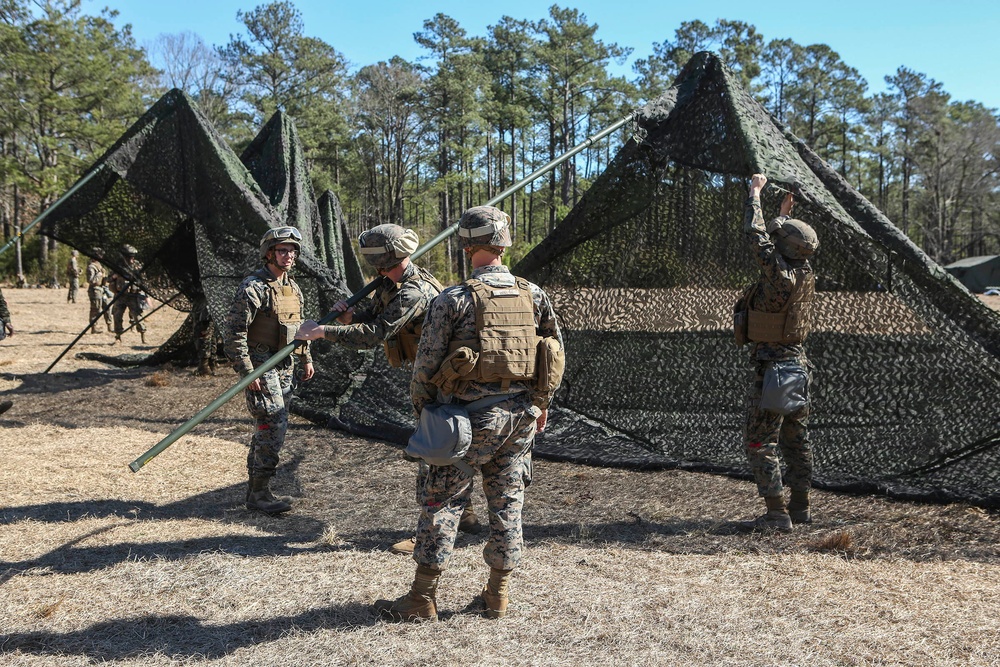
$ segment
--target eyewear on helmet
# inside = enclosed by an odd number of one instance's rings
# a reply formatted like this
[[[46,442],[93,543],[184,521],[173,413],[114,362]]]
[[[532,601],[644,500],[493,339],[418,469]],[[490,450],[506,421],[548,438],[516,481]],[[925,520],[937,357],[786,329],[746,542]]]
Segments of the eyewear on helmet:
[[[271,238],[291,238],[297,241],[302,241],[302,234],[297,228],[289,226],[281,227],[270,230],[270,234]]]

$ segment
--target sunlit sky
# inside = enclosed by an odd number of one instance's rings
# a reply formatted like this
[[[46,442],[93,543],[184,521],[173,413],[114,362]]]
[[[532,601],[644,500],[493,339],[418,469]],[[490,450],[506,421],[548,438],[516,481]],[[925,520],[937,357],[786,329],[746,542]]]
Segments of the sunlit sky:
[[[652,53],[652,43],[670,40],[681,22],[698,19],[712,26],[719,17],[754,24],[765,39],[790,38],[802,45],[825,43],[838,52],[845,63],[856,68],[867,81],[871,92],[885,90],[884,77],[903,65],[939,81],[955,100],[976,100],[992,108],[1000,108],[1000,1],[954,0],[950,2],[857,0],[826,2],[755,3],[708,0],[698,3],[645,0],[611,1],[587,0],[559,4],[580,10],[592,24],[598,24],[597,39],[634,49],[625,65],[613,68],[614,73],[633,76],[631,63]],[[536,20],[547,17],[551,2],[513,0],[497,3],[444,0],[374,0],[346,2],[331,0],[293,0],[302,15],[307,35],[323,39],[346,56],[354,69],[398,55],[412,61],[425,54],[412,38],[426,20],[441,12],[455,18],[469,35],[482,35],[505,14],[518,19]],[[237,10],[248,11],[266,2],[259,0],[84,0],[85,11],[95,12],[105,5],[120,12],[116,24],[131,23],[136,40],[143,46],[162,33],[194,32],[212,45],[222,45],[243,28],[236,18]]]

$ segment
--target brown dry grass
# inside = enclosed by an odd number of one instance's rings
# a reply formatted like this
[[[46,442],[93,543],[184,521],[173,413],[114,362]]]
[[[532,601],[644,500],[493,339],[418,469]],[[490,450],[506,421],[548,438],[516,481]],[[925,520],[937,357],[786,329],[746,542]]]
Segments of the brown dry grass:
[[[485,621],[467,607],[485,580],[480,539],[463,536],[439,593],[442,623],[405,627],[379,622],[369,609],[375,599],[405,592],[414,563],[385,550],[413,530],[413,469],[392,446],[323,429],[294,418],[276,488],[297,502],[285,519],[249,513],[241,507],[248,421],[237,399],[134,475],[125,466],[230,385],[234,376],[192,377],[189,369],[119,370],[67,357],[50,375],[39,374],[83,324],[85,305],[67,313],[60,292],[6,290],[18,335],[0,344],[0,392],[16,403],[0,420],[0,489],[0,665],[179,664],[276,665],[993,665],[1000,664],[1000,516],[964,505],[926,505],[816,492],[816,523],[785,536],[733,535],[729,523],[759,511],[749,482],[682,471],[637,472],[537,461],[526,509],[527,556],[514,578],[510,616],[498,622]],[[181,318],[169,313],[151,323],[150,343],[162,342]],[[148,386],[155,374],[167,384]]]

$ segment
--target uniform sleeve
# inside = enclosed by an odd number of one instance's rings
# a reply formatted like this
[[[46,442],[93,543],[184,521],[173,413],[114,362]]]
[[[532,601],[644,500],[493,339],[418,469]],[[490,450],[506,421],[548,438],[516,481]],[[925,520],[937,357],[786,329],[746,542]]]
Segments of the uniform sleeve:
[[[96,284],[98,273],[97,266],[93,263],[88,263],[86,271],[87,282],[92,285]]]
[[[766,229],[759,197],[750,197],[747,201],[744,219],[744,233],[752,253],[757,261],[765,278],[775,286],[787,286],[792,279],[792,271],[777,249]]]
[[[414,365],[410,388],[411,397],[417,416],[426,405],[435,401],[438,395],[437,386],[429,381],[435,375],[448,352],[448,348],[452,335],[453,314],[450,300],[441,296],[431,302],[425,319]]]
[[[324,337],[353,349],[368,349],[376,347],[384,341],[396,336],[403,327],[426,312],[429,300],[414,282],[406,282],[383,309],[378,312],[373,312],[361,322],[353,321],[348,325],[332,325],[324,326]],[[376,298],[373,302],[380,303]]]
[[[255,289],[253,282],[245,281],[238,289],[228,314],[226,323],[227,337],[225,341],[224,350],[227,357],[232,363],[235,370],[242,378],[253,372],[253,365],[249,355],[247,338],[249,326],[262,306],[262,293]]]

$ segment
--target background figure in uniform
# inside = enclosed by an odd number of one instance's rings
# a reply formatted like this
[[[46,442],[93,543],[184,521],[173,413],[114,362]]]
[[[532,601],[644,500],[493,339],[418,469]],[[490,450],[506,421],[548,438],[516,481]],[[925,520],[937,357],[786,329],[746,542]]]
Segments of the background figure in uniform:
[[[113,330],[111,310],[104,310],[108,304],[106,270],[99,260],[103,258],[103,249],[96,247],[90,250],[91,258],[86,267],[86,276],[88,284],[88,297],[90,304],[90,310],[89,321],[93,322],[91,333],[100,333],[96,326],[96,320],[103,310],[106,327],[109,332]]]
[[[508,216],[492,205],[467,209],[459,221],[459,239],[473,267],[472,279],[444,291],[432,303],[424,323],[411,384],[411,395],[417,414],[434,402],[456,402],[467,406],[472,429],[472,444],[462,461],[466,466],[430,466],[422,493],[414,556],[418,568],[410,592],[393,601],[379,599],[374,607],[385,618],[404,621],[437,620],[436,589],[453,550],[460,516],[471,494],[474,470],[481,472],[488,507],[489,537],[482,553],[491,573],[479,599],[488,618],[501,618],[507,611],[509,577],[521,558],[523,549],[522,514],[525,487],[530,480],[530,453],[536,430],[544,427],[554,386],[539,386],[535,360],[547,340],[555,342],[561,359],[561,336],[549,298],[540,288],[514,275],[501,263],[504,250],[512,245]]]
[[[344,313],[336,319],[341,324],[322,326],[311,320],[304,322],[296,336],[299,340],[314,340],[322,337],[352,349],[369,349],[383,344],[389,363],[394,367],[412,367],[427,308],[444,288],[430,272],[410,262],[410,256],[420,245],[415,231],[393,224],[382,224],[361,234],[359,238],[360,253],[382,278],[370,299],[355,309],[348,309],[346,301],[337,302],[332,309]],[[459,530],[478,534],[482,528],[470,503],[460,519]],[[403,554],[412,554],[415,541],[410,538],[392,545],[391,552]],[[426,464],[421,463],[417,480],[417,493],[419,497],[426,475]]]
[[[11,318],[8,305],[0,289],[0,340],[14,335],[14,329],[11,323]],[[13,406],[13,402],[9,400],[0,401],[0,415],[8,410]]]
[[[140,320],[148,302],[138,283],[142,270],[142,265],[137,259],[138,251],[133,246],[126,244],[121,247],[124,266],[123,273],[113,273],[109,281],[110,286],[117,298],[112,308],[116,343],[121,340],[121,336],[124,330],[123,321],[125,311],[128,310],[130,323],[134,325],[140,335],[142,343],[146,344],[145,333],[147,329],[145,323]]]
[[[196,374],[202,376],[215,375],[216,365],[216,355],[218,344],[218,333],[211,316],[206,299],[202,298],[197,301],[192,311],[194,341],[198,363]]]
[[[294,340],[297,327],[301,321],[302,293],[289,273],[300,249],[301,233],[292,226],[268,230],[260,241],[260,255],[265,265],[246,278],[237,290],[228,315],[225,352],[238,374],[244,377]],[[248,409],[255,420],[255,430],[251,440],[247,463],[249,481],[246,497],[246,508],[278,515],[291,509],[290,501],[272,495],[268,484],[275,473],[287,429],[295,356],[301,356],[304,365],[302,379],[310,380],[314,371],[308,343],[303,343],[297,351],[247,386],[245,396]]]
[[[761,497],[765,500],[767,513],[743,526],[755,530],[791,531],[794,523],[811,523],[810,497],[813,457],[807,433],[809,368],[803,345],[808,332],[815,291],[815,276],[808,259],[820,245],[815,231],[806,223],[789,217],[794,199],[790,193],[782,201],[779,217],[765,225],[759,196],[767,181],[765,175],[755,174],[752,178],[744,219],[744,233],[761,270],[760,278],[748,291],[748,339],[752,346],[750,355],[755,365],[755,377],[746,398],[745,451]],[[792,393],[785,393],[764,378],[781,371],[799,379],[790,386]],[[787,467],[787,476],[782,479],[779,449]],[[787,506],[783,489],[787,485],[791,490]],[[783,406],[771,409],[761,407],[763,398],[766,405]]]
[[[78,263],[78,251],[73,249],[67,265],[66,275],[68,283],[68,287],[67,302],[72,303],[76,303],[76,299],[79,286],[79,281],[80,271]]]

